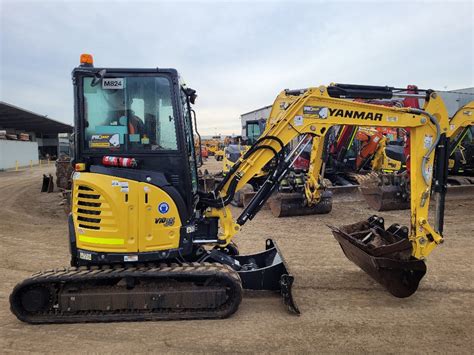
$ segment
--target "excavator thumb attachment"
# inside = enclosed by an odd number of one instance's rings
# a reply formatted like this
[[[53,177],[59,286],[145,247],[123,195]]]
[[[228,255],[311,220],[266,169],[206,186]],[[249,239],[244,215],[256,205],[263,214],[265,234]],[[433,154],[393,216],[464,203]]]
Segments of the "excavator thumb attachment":
[[[250,290],[263,290],[280,291],[283,300],[289,311],[299,315],[300,313],[292,294],[292,287],[294,278],[290,273],[283,257],[275,242],[271,239],[266,239],[266,250],[257,254],[233,256],[239,261],[241,268],[238,273],[242,281],[242,288]]]
[[[357,265],[396,297],[403,298],[408,297],[416,292],[420,281],[426,273],[426,266],[424,262],[411,256],[412,247],[408,237],[408,228],[395,224],[385,230],[383,218],[374,215],[367,220],[338,228],[333,226],[329,226],[347,258]]]
[[[360,185],[359,189],[365,200],[371,209],[378,211],[401,210],[408,209],[410,208],[409,187],[407,178],[404,176],[400,176],[392,174],[370,174],[367,176],[362,176],[359,180]]]
[[[332,192],[327,190],[322,193],[320,202],[313,206],[308,205],[304,194],[296,192],[290,193],[284,193],[280,192],[273,197],[269,199],[269,203],[272,214],[276,217],[298,216],[305,215],[326,214],[331,212],[332,208]]]

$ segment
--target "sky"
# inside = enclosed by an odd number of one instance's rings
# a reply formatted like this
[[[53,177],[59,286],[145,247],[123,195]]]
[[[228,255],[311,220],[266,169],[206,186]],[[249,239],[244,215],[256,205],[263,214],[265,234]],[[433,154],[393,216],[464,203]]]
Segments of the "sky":
[[[271,104],[282,89],[326,85],[332,82],[403,87],[412,83],[421,88],[448,90],[474,86],[474,1],[401,1],[395,2],[373,1],[360,2],[322,1],[303,2],[295,1],[191,1],[42,1],[0,0],[0,100],[70,124],[74,121],[71,70],[78,65],[80,53],[92,53],[97,67],[176,68],[189,86],[197,90],[198,96],[195,107],[200,132],[205,135],[240,133],[240,114]]]

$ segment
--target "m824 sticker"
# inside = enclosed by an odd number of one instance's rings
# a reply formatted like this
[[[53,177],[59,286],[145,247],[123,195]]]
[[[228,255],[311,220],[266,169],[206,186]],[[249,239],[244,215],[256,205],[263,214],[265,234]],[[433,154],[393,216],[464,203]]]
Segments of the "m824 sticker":
[[[114,90],[121,89],[119,90],[124,89],[124,79],[122,78],[104,78],[102,81],[102,89],[112,89]]]

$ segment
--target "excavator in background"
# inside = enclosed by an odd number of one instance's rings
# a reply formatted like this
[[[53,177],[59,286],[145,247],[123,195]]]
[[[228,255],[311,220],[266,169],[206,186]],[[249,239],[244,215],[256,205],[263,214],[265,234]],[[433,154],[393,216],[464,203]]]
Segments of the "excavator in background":
[[[223,140],[221,136],[212,136],[212,138],[204,139],[202,139],[201,145],[207,148],[208,154],[210,156],[214,156],[216,152],[222,149],[223,147]]]
[[[324,198],[317,204],[310,206],[307,205],[304,195],[304,183],[309,164],[309,153],[311,149],[311,145],[307,145],[293,163],[285,177],[280,182],[278,187],[268,202],[272,214],[277,217],[318,214],[325,214],[330,212],[332,207],[332,194],[328,191],[324,192]],[[266,120],[260,119],[245,122],[244,130],[246,134],[243,140],[244,145],[240,143],[226,146],[223,164],[223,177],[227,174],[240,157],[245,154],[265,130]],[[239,207],[245,207],[268,177],[268,173],[274,168],[275,160],[271,160],[241,189],[235,193],[232,205]],[[299,139],[295,139],[285,148],[288,153],[292,148],[298,144]]]
[[[61,323],[226,318],[238,310],[243,289],[279,291],[290,311],[300,313],[292,295],[293,278],[275,242],[268,238],[265,251],[248,256],[241,255],[232,240],[258,212],[277,187],[295,160],[308,144],[317,144],[320,149],[312,149],[311,164],[305,190],[309,202],[316,205],[321,199],[321,168],[325,136],[334,125],[409,127],[411,136],[410,161],[411,216],[410,227],[394,224],[385,229],[383,217],[373,216],[354,224],[331,228],[345,255],[396,297],[407,297],[414,293],[426,271],[425,259],[443,241],[444,203],[448,158],[448,135],[473,122],[474,105],[464,108],[457,125],[449,125],[447,111],[441,98],[432,90],[419,90],[425,101],[422,109],[389,107],[350,101],[351,98],[390,98],[400,94],[397,88],[340,84],[282,91],[276,98],[265,130],[260,137],[234,165],[214,191],[207,193],[198,190],[196,158],[193,137],[194,127],[190,112],[196,98],[196,91],[184,85],[175,69],[130,69],[94,68],[91,55],[81,55],[81,65],[73,70],[75,113],[75,148],[72,211],[68,220],[71,267],[53,269],[37,273],[16,285],[10,296],[11,311],[22,321],[30,323]],[[229,205],[235,194],[272,160],[276,161],[267,178],[245,209],[234,220]],[[432,188],[436,203],[434,224],[428,218]],[[285,148],[300,135],[299,143],[288,152]]]
[[[355,176],[359,184],[359,189],[369,207],[377,211],[410,209],[410,168],[409,153],[410,140],[409,133],[407,133],[403,142],[388,142],[387,146],[383,140],[374,155],[371,166],[373,172],[363,175],[357,175]],[[448,168],[450,173],[458,175],[462,166],[464,166],[468,176],[464,177],[460,176],[448,176],[448,183],[451,192],[450,195],[459,195],[474,190],[474,179],[469,177],[469,165],[466,158],[464,161],[461,157],[467,157],[470,155],[461,153],[463,149],[461,143],[468,134],[473,129],[472,126],[466,126],[455,135],[449,134],[450,143],[449,162],[450,164]],[[469,108],[469,103],[458,111],[449,121],[450,126],[455,125],[462,113],[462,109]],[[454,170],[456,159],[459,163]],[[467,139],[465,145],[469,144]]]
[[[293,167],[282,181],[278,189],[279,194],[272,197],[269,201],[270,208],[274,217],[280,217],[329,213],[332,205],[333,195],[336,194],[338,200],[343,200],[352,197],[361,182],[378,179],[380,173],[391,174],[402,171],[404,155],[398,156],[400,148],[403,152],[403,146],[398,145],[393,148],[399,142],[389,141],[383,129],[370,127],[343,126],[339,127],[333,127],[332,131],[336,131],[335,135],[329,132],[328,137],[334,136],[325,142],[323,157],[324,162],[322,174],[327,186],[324,202],[315,209],[308,205],[305,193],[305,184],[309,168],[312,145],[309,145],[295,162]],[[394,136],[392,132],[392,140]]]
[[[374,127],[364,127],[350,126],[334,127],[337,132],[332,139],[330,134],[323,167],[325,177],[334,188],[330,190],[337,193],[343,199],[357,187],[370,207],[378,211],[409,208],[409,184],[408,175],[405,169],[405,158],[408,154],[406,145],[407,133],[404,128]],[[311,210],[306,207],[306,196],[303,188],[307,175],[308,168],[303,168],[297,173],[288,175],[289,185],[296,193],[286,196],[282,194],[278,199],[283,208],[271,204],[273,214],[278,217],[309,214]],[[406,107],[419,108],[418,98],[410,96],[402,99],[373,99],[355,98],[354,101],[380,105],[390,107]],[[409,85],[405,92],[412,95],[417,95],[418,88],[414,85]],[[309,161],[305,160],[306,166],[310,165]],[[284,213],[287,209],[290,213]]]
[[[404,140],[389,140],[380,130],[373,130],[369,131],[358,131],[358,138],[363,142],[356,163],[356,174],[352,175],[359,185],[359,189],[369,207],[378,211],[405,209],[409,208],[409,191],[408,187],[409,183],[408,176],[406,169],[405,149],[406,135]],[[362,171],[368,164],[369,171]]]
[[[466,127],[458,136],[453,138],[450,152],[449,167],[450,174],[461,175],[469,177],[474,177],[474,127]],[[470,183],[474,184],[474,180]]]
[[[378,130],[369,128],[370,129],[358,129],[355,139],[362,143],[355,161],[355,171],[359,172],[365,169],[369,168],[370,171],[383,172],[392,172],[401,171],[404,165],[404,156],[402,152],[401,157],[393,147],[404,147],[397,141],[390,141],[385,134]]]
[[[224,153],[225,147],[223,144],[218,147],[218,148],[219,149],[214,152],[214,158],[218,161],[223,161],[224,157]]]
[[[282,217],[317,214],[325,214],[331,212],[334,193],[340,199],[349,198],[361,184],[360,191],[370,206],[377,210],[385,210],[405,208],[408,194],[403,189],[406,176],[403,172],[404,164],[404,146],[400,141],[402,128],[342,126],[332,128],[324,144],[323,153],[324,162],[321,173],[324,177],[324,182],[327,186],[319,204],[309,204],[304,190],[310,167],[311,146],[316,147],[314,154],[318,154],[319,143],[309,145],[296,160],[286,177],[281,181],[278,192],[269,199],[269,204],[272,214],[276,217]],[[391,107],[408,107],[409,104],[418,109],[418,100],[408,96],[402,100],[396,99],[368,99],[357,98],[353,101],[376,104]],[[405,93],[416,94],[417,86],[409,85]],[[247,200],[246,195],[253,195],[246,191],[243,200]],[[381,186],[380,181],[384,181],[385,185]]]
[[[223,166],[224,166],[223,172],[224,171],[225,172],[227,164],[229,164],[231,161],[228,156],[227,148],[230,146],[235,146],[242,150],[244,146],[245,148],[244,141],[242,137],[243,136],[226,136],[224,139],[223,143],[219,145],[219,149],[215,153],[215,159],[218,161],[223,161],[227,158],[227,162],[224,162]]]

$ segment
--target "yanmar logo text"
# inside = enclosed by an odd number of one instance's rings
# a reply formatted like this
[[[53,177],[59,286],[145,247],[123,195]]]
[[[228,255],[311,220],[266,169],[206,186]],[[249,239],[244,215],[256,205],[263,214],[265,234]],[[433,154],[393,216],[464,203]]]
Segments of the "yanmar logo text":
[[[354,110],[334,109],[329,108],[329,112],[330,116],[337,117],[351,118],[356,119],[367,120],[378,121],[382,121],[383,115],[382,113],[377,113],[358,111]]]

